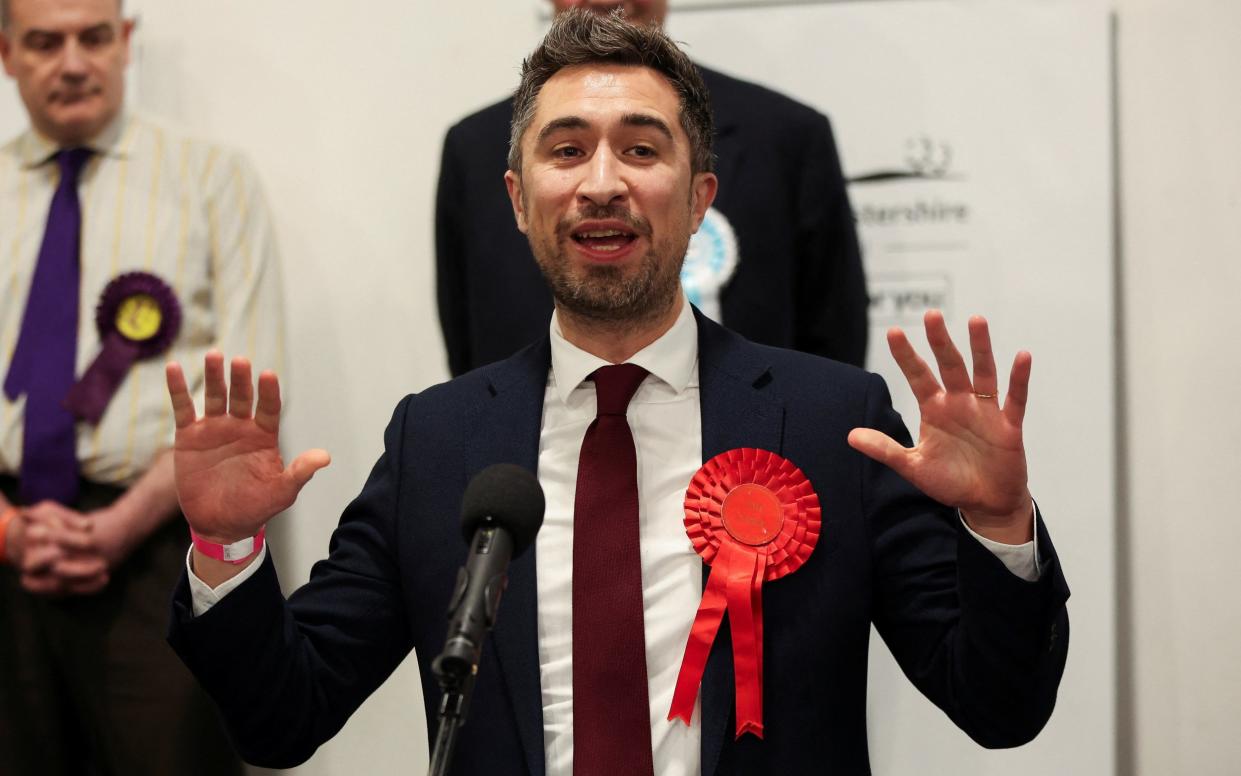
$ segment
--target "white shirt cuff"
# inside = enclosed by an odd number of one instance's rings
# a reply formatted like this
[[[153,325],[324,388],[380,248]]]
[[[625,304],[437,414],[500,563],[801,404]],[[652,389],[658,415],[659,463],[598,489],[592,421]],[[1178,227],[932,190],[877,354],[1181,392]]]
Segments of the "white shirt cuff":
[[[958,510],[958,515],[967,531],[988,550],[1004,563],[1011,573],[1028,582],[1037,581],[1041,574],[1041,564],[1038,556],[1037,537],[1037,513],[1032,506],[1032,521],[1034,521],[1034,534],[1036,539],[1020,545],[1010,545],[988,539],[973,531]]]
[[[195,575],[192,565],[192,546],[187,553],[186,564],[192,600],[193,613],[195,617],[201,616],[255,573],[264,561],[267,551],[266,541],[255,560],[234,577],[222,583],[217,588],[212,588]]]

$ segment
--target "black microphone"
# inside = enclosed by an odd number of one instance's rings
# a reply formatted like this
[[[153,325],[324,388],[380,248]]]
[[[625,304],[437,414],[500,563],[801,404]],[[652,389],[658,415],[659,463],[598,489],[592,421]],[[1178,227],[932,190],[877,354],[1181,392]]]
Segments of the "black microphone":
[[[511,559],[518,557],[530,545],[542,524],[545,505],[543,492],[535,476],[522,467],[511,464],[495,464],[478,473],[467,486],[462,502],[462,532],[470,547],[465,565],[460,569],[448,611],[449,622],[445,645],[432,667],[443,686],[476,673],[485,637],[495,623],[501,596],[507,582],[507,569]]]
[[[545,505],[543,492],[535,476],[521,467],[511,464],[495,464],[481,471],[467,485],[462,504],[462,532],[470,548],[465,565],[460,569],[448,611],[449,622],[444,649],[431,665],[443,691],[438,714],[439,725],[428,769],[429,776],[444,776],[448,771],[458,731],[465,720],[485,637],[495,624],[501,595],[506,585],[508,564],[530,545],[542,524]]]

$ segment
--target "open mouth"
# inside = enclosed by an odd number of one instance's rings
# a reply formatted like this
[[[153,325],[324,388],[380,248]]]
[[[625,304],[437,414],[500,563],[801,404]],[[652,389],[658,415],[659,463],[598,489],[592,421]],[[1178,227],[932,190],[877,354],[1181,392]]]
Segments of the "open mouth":
[[[606,229],[580,229],[572,232],[572,239],[580,245],[592,251],[603,253],[610,253],[617,252],[633,243],[638,238],[635,233],[622,229],[608,228]]]

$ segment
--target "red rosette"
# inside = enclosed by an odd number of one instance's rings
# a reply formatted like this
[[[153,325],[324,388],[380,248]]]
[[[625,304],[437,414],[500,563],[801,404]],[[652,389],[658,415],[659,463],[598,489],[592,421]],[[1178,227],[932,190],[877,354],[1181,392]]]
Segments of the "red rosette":
[[[685,525],[694,550],[712,567],[687,644],[668,719],[680,719],[689,724],[709,652],[726,612],[731,618],[736,686],[737,738],[748,732],[762,738],[762,584],[796,571],[812,554],[822,528],[819,498],[804,473],[790,461],[768,450],[740,447],[721,454],[706,462],[692,478],[685,497]]]

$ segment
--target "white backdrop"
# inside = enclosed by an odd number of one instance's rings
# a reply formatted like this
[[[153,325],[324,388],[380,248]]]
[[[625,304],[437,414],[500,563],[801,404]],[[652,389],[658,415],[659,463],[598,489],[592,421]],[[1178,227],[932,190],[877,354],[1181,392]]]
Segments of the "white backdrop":
[[[1067,2],[942,2],[924,1],[739,10],[674,14],[669,27],[706,64],[773,85],[823,109],[833,117],[849,175],[892,169],[945,170],[942,179],[853,186],[878,305],[876,322],[906,321],[920,294],[942,299],[959,334],[970,311],[992,316],[998,350],[1031,349],[1036,356],[1029,424],[1033,488],[1048,516],[1073,587],[1073,644],[1059,708],[1043,738],[1017,753],[982,753],[909,689],[880,647],[873,670],[872,757],[877,774],[933,773],[1102,774],[1112,772],[1112,698],[1111,309],[1106,21],[1102,13]],[[539,1],[492,3],[481,26],[476,7],[377,0],[345,14],[340,4],[223,0],[209,4],[130,0],[127,7],[142,13],[135,103],[246,149],[266,182],[283,247],[293,356],[287,447],[327,446],[335,458],[273,534],[285,584],[296,585],[323,551],[340,509],[359,487],[379,450],[381,429],[396,399],[446,376],[434,313],[431,213],[441,134],[452,121],[512,89],[519,60],[540,37]],[[418,772],[426,752],[416,679],[411,660],[299,774]],[[0,99],[0,130],[6,137],[25,123],[11,93]],[[886,357],[873,353],[872,365],[885,369]]]
[[[869,367],[885,376],[910,427],[917,424],[916,404],[887,352],[884,332],[889,325],[920,328],[923,309],[942,306],[955,335],[964,341],[966,318],[976,312],[990,318],[996,351],[1008,360],[1020,348],[1035,354],[1027,427],[1032,489],[1047,518],[1070,583],[1071,650],[1056,714],[1036,742],[1015,752],[988,752],[977,747],[911,687],[877,636],[872,643],[869,725],[875,774],[1106,774],[1114,761],[1113,590],[1113,335],[1109,32],[1107,11],[1094,4],[915,0],[910,2],[848,3],[698,11],[671,18],[668,30],[705,64],[764,83],[821,109],[832,117],[845,170],[860,228],[872,301]]]
[[[16,93],[16,89],[7,84],[3,94],[3,98],[0,102],[0,136],[7,140],[23,129],[26,125],[26,114],[22,111],[21,104]]]
[[[921,0],[702,11],[673,17],[668,28],[700,61],[769,85],[823,110],[832,117],[847,177],[857,179],[849,191],[859,223],[872,299],[869,367],[884,374],[908,423],[917,425],[917,409],[885,346],[884,332],[891,325],[919,328],[926,307],[943,307],[954,333],[963,339],[965,319],[978,312],[992,320],[995,349],[1008,360],[1020,348],[1035,354],[1028,427],[1031,487],[1045,513],[1072,587],[1070,658],[1055,715],[1038,740],[1018,751],[988,752],[973,744],[907,682],[878,637],[872,639],[870,707],[871,760],[877,774],[1108,774],[1113,763],[1113,358],[1111,167],[1108,18],[1101,6],[1067,1],[1022,2]]]

